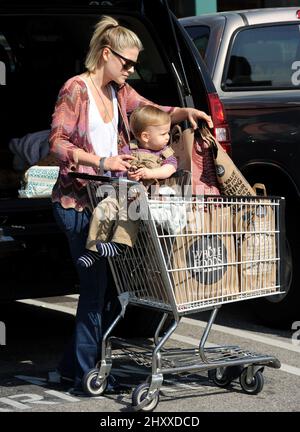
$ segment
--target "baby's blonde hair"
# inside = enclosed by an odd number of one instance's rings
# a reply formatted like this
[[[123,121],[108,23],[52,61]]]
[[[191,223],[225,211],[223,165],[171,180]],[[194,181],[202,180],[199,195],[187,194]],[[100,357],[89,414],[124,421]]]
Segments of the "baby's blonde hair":
[[[150,105],[146,105],[138,108],[133,111],[130,117],[130,128],[136,139],[140,138],[142,132],[149,126],[159,126],[164,125],[170,122],[171,120],[170,114],[154,106]]]
[[[103,16],[100,21],[96,24],[94,32],[89,45],[89,50],[85,62],[85,67],[90,72],[94,72],[97,67],[104,46],[108,46],[117,52],[121,53],[124,49],[131,48],[137,48],[140,52],[143,48],[142,43],[136,34],[132,31],[120,25],[117,20],[109,16]]]

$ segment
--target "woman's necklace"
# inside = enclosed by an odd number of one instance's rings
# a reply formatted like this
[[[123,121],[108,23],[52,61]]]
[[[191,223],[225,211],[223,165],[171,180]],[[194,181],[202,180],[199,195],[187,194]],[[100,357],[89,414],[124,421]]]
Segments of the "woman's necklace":
[[[113,115],[111,116],[108,109],[106,104],[98,88],[95,84],[94,80],[93,80],[91,75],[89,75],[93,85],[96,91],[99,96],[104,108],[105,112],[105,119],[108,119],[111,123],[113,119]],[[110,100],[110,95],[108,92],[108,97]]]
[[[109,114],[108,110],[104,101],[99,91],[92,78],[91,74],[89,74],[90,79],[98,94],[104,107],[107,117],[110,119],[113,124],[113,126],[117,135],[118,146],[123,144],[117,127],[116,125],[116,121],[113,121],[114,117],[112,118]],[[119,114],[121,116],[127,135],[128,139],[128,143],[130,140],[130,133],[125,121],[123,117],[122,111],[118,100],[117,102],[118,106]]]
[[[108,109],[104,100],[97,86],[95,85],[94,80],[93,80],[91,75],[89,75],[90,78],[92,83],[95,88],[97,93],[99,96],[105,110],[106,117],[108,118],[108,119],[112,124],[115,131],[117,138],[117,142],[119,146],[121,144],[121,140],[116,122],[116,120],[114,116],[114,110],[112,117],[109,113]],[[110,99],[110,95],[108,95],[109,97]]]

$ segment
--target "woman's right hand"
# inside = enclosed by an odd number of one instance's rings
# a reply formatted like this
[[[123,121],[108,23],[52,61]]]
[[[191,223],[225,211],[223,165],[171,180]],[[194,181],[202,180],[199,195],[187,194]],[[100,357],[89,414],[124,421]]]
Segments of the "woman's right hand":
[[[105,171],[127,171],[131,166],[129,162],[126,162],[133,159],[134,159],[134,157],[130,155],[124,154],[123,155],[119,155],[110,157],[107,157],[104,162],[104,167]]]

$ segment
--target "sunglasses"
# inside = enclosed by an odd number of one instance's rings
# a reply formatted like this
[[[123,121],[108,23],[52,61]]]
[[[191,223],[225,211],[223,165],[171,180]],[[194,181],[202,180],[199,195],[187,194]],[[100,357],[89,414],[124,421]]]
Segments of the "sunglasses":
[[[116,52],[108,46],[106,46],[115,56],[123,60],[124,62],[122,65],[124,69],[128,71],[128,70],[132,68],[132,67],[135,68],[137,67],[139,63],[132,60],[126,58],[120,54]]]

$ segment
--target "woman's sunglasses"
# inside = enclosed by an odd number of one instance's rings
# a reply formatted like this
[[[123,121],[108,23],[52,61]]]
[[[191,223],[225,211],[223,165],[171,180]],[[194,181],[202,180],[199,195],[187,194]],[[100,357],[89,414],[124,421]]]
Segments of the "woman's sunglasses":
[[[116,52],[108,46],[104,46],[107,48],[116,56],[124,61],[124,63],[122,63],[123,68],[128,71],[128,70],[132,68],[132,67],[135,68],[138,66],[138,62],[136,62],[132,60],[126,58],[120,54]]]

